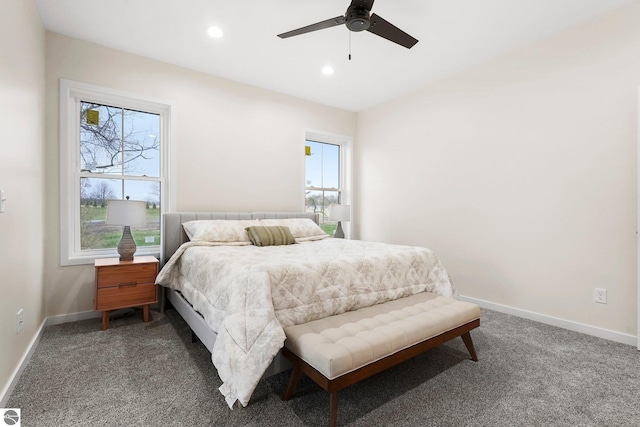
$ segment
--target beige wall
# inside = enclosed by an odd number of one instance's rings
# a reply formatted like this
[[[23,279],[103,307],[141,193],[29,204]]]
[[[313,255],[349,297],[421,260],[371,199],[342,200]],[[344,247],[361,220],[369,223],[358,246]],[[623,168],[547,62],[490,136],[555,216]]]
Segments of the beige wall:
[[[176,165],[177,209],[193,211],[220,210],[301,210],[304,206],[304,174],[303,139],[305,130],[315,130],[354,136],[356,117],[354,113],[331,108],[114,50],[53,33],[47,33],[46,85],[47,89],[47,230],[45,266],[46,275],[45,292],[47,316],[93,310],[94,282],[92,266],[59,267],[59,195],[58,119],[59,79],[63,78],[174,101],[176,108],[175,159]]]
[[[7,198],[6,210],[0,216],[0,400],[14,372],[42,323],[44,317],[42,300],[44,220],[44,47],[45,34],[33,0],[16,1],[10,0],[0,0],[0,188],[6,192]],[[15,325],[16,313],[20,308],[24,309],[24,326],[21,334],[16,336]]]
[[[635,336],[636,332],[636,193],[637,101],[640,72],[640,3],[636,3],[598,20],[564,32],[360,114],[358,118],[359,155],[357,159],[359,237],[365,239],[429,246],[440,256],[462,295]],[[593,303],[594,287],[608,288],[608,305]]]

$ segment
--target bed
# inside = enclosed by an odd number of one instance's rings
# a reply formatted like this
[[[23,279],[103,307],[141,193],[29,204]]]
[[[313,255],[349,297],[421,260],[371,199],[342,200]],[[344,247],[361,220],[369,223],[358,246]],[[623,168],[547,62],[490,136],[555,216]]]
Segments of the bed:
[[[157,280],[169,300],[212,354],[212,360],[223,382],[220,390],[231,408],[237,400],[245,407],[260,378],[288,369],[289,363],[279,354],[285,340],[284,328],[423,292],[431,292],[450,297],[456,295],[445,270],[436,256],[425,248],[328,238],[317,226],[317,217],[314,213],[276,212],[240,213],[208,212],[204,213],[168,213],[163,215],[161,263],[163,267]],[[286,227],[291,236],[285,238],[290,244],[258,246],[263,242],[247,243],[245,226],[253,227],[249,231]]]

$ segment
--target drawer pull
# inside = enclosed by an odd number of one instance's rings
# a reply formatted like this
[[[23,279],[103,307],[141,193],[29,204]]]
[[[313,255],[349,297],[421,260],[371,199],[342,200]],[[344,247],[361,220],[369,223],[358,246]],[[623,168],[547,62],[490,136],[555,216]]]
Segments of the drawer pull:
[[[127,287],[132,287],[137,286],[137,282],[130,282],[126,283],[120,283],[119,286],[120,288]]]

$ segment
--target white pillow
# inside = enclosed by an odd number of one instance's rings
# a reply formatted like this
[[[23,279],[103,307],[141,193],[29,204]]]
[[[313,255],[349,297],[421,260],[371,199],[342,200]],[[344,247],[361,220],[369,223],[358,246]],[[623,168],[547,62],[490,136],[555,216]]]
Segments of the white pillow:
[[[182,224],[185,231],[190,240],[194,242],[203,242],[221,243],[239,245],[251,245],[249,237],[245,229],[251,226],[260,226],[259,220],[196,220],[186,222]]]
[[[289,228],[297,243],[324,239],[331,237],[321,229],[313,220],[306,218],[290,218],[288,219],[260,219],[259,221],[260,225],[269,226],[284,226]]]

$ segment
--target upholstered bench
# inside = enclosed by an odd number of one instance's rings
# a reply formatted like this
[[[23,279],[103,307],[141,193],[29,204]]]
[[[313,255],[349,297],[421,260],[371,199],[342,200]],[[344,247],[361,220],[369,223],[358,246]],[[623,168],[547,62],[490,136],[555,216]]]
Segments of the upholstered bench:
[[[293,395],[302,374],[306,374],[330,394],[329,426],[337,426],[337,391],[380,372],[456,337],[461,336],[472,359],[477,362],[477,356],[469,332],[480,325],[480,308],[474,304],[440,296],[432,293],[421,293],[412,296],[285,328],[286,338],[283,354],[294,364],[288,387],[285,393],[285,400],[289,400]]]

